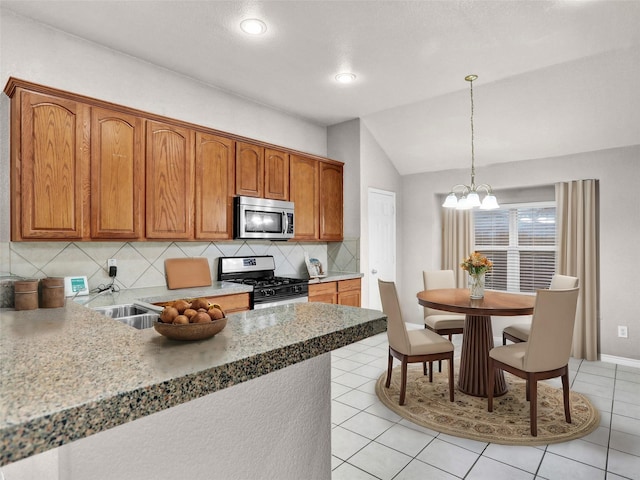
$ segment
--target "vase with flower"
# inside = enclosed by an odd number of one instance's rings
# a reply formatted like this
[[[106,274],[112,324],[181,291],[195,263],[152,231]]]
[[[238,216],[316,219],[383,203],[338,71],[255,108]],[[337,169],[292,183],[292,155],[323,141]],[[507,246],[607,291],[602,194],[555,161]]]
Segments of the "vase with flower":
[[[485,277],[486,272],[491,271],[494,263],[486,257],[478,252],[474,252],[460,264],[462,269],[467,271],[469,275],[468,284],[470,292],[470,297],[473,299],[480,299],[484,297]]]

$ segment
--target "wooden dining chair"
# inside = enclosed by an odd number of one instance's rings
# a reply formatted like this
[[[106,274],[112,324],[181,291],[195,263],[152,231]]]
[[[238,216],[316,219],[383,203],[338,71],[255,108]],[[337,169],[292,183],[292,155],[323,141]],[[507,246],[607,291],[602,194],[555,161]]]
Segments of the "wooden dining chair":
[[[565,416],[567,423],[571,423],[569,395],[568,363],[570,356],[579,288],[570,289],[542,290],[537,291],[530,334],[528,341],[492,348],[489,353],[487,389],[488,395],[488,411],[493,412],[494,369],[500,369],[527,380],[526,395],[530,403],[530,427],[532,436],[537,436],[537,381],[558,377],[562,378]]]
[[[531,326],[531,322],[519,323],[510,325],[504,328],[502,334],[502,341],[503,345],[506,345],[506,341],[509,340],[514,343],[525,342],[528,340]],[[564,275],[556,274],[552,278],[549,289],[569,289],[578,287],[579,282],[578,278]]]
[[[423,363],[423,372],[426,376],[426,363],[429,362],[429,382],[433,381],[432,361],[448,360],[449,392],[450,401],[454,402],[454,390],[453,357],[454,348],[452,342],[429,330],[408,330],[403,320],[396,289],[394,282],[378,280],[383,312],[387,315],[387,334],[389,346],[387,379],[384,387],[389,388],[391,380],[394,357],[401,361],[402,367],[402,374],[399,404],[404,406],[406,393],[407,367],[409,363]]]
[[[440,335],[445,336],[451,341],[453,334],[462,334],[464,330],[465,315],[447,312],[427,307],[424,307],[424,323],[426,328]],[[423,271],[424,290],[445,289],[456,288],[455,279],[453,270],[439,270],[435,271]],[[441,362],[439,362],[439,371],[441,371]]]

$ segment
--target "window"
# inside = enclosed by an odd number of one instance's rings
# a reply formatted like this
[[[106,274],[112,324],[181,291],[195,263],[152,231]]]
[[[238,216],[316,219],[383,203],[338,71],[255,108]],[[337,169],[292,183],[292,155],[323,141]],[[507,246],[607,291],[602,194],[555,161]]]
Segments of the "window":
[[[475,234],[475,250],[480,252],[493,261],[494,265],[492,272],[486,275],[486,288],[512,292],[535,292],[535,290],[547,288],[555,271],[556,255],[556,208],[553,202],[503,205],[499,210],[474,210]]]

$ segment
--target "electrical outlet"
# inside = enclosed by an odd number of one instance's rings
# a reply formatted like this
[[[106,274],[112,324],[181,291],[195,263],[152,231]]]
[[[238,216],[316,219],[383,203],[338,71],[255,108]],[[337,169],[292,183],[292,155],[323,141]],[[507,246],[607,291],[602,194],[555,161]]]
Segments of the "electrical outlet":
[[[618,326],[618,337],[623,338],[628,338],[628,330],[627,326]]]
[[[116,259],[108,259],[107,266],[107,270],[109,277],[115,277],[117,273],[117,263]]]

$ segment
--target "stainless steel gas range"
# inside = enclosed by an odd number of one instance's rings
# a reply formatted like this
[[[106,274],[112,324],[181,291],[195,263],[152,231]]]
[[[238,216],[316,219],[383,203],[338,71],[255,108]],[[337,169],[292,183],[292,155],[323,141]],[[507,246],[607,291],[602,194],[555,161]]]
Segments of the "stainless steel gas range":
[[[257,309],[286,304],[308,302],[308,280],[306,279],[275,276],[275,262],[273,256],[244,256],[240,257],[220,257],[218,263],[218,280],[253,285],[253,292],[251,296],[251,309]]]

